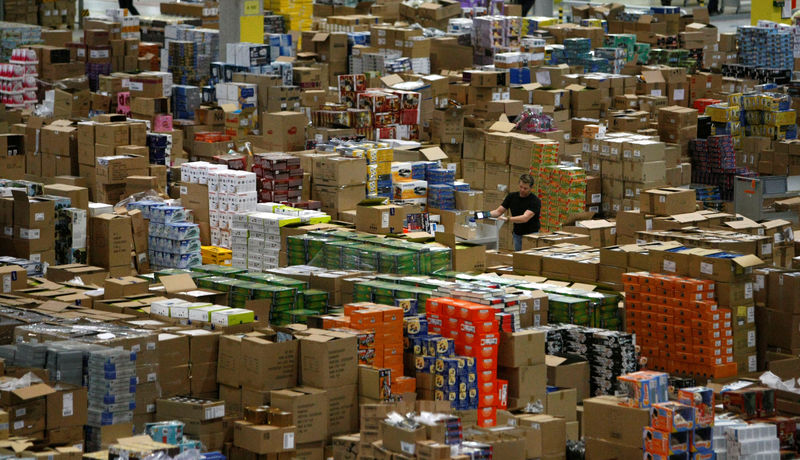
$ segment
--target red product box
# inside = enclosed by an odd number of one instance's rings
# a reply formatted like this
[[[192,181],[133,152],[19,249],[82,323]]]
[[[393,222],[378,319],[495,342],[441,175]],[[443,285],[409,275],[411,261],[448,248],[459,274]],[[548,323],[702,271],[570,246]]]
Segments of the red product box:
[[[666,402],[654,404],[651,410],[651,426],[657,430],[670,433],[674,432],[689,431],[693,429],[694,425],[694,408],[690,406],[674,402]]]
[[[646,453],[661,456],[667,458],[672,455],[685,453],[689,451],[690,437],[689,432],[670,433],[658,430],[652,427],[645,427],[643,431],[643,445]],[[651,458],[648,454],[644,458]]]
[[[483,427],[491,427],[496,425],[496,407],[479,407],[477,411],[478,415],[478,426]]]

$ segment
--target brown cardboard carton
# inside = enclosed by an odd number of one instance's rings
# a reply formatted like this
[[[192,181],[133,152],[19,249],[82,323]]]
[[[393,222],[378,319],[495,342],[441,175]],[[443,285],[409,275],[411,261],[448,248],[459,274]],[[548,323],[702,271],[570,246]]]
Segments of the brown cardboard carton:
[[[265,148],[276,151],[293,151],[302,150],[305,146],[305,128],[308,123],[308,120],[305,114],[298,112],[279,112],[275,113],[263,113],[264,138]]]
[[[300,385],[322,388],[328,388],[348,385],[356,385],[358,375],[357,370],[358,366],[357,345],[356,337],[350,334],[328,331],[305,336],[300,339],[300,355],[301,359],[300,380]]]
[[[566,444],[566,424],[563,418],[546,415],[520,415],[515,417],[519,426],[527,427],[531,427],[541,432],[541,440],[542,458],[548,458],[549,455],[562,454],[562,443]]]
[[[484,196],[482,191],[474,190],[468,191],[456,191],[455,194],[456,208],[462,210],[484,210]]]
[[[577,357],[571,356],[562,357],[558,356],[546,355],[547,373],[547,385],[565,388],[574,388],[576,391],[576,401],[580,402],[589,397],[590,393],[589,378],[589,367],[588,362]]]
[[[70,198],[71,206],[72,207],[88,210],[88,204],[89,200],[87,187],[83,187],[61,184],[51,184],[43,186],[43,194],[50,195],[61,196]]]
[[[523,407],[528,401],[539,399],[543,400],[546,394],[546,368],[544,364],[533,365],[535,366],[511,367],[498,367],[498,376],[503,379],[508,381],[508,394],[509,398],[519,399]]]
[[[328,428],[330,436],[345,433],[352,433],[357,431],[359,422],[358,407],[358,385],[349,385],[332,388],[326,388],[328,403]]]
[[[548,391],[545,403],[545,414],[564,418],[566,422],[577,421],[577,391],[573,388],[560,388],[556,390]]]
[[[118,157],[97,157],[96,176],[98,184],[125,184],[127,177],[136,175],[141,176],[147,175],[147,159],[139,155],[127,155]]]
[[[314,159],[314,183],[337,186],[345,186],[363,184],[366,176],[362,173],[366,170],[366,164],[365,159],[340,157],[319,157]]]
[[[464,159],[484,160],[485,144],[485,140],[486,132],[477,128],[464,128],[464,142],[462,155]]]
[[[257,389],[267,390],[292,387],[297,384],[298,378],[297,358],[299,350],[299,345],[297,341],[290,341],[277,343],[262,339],[249,337],[242,340],[242,355],[248,358],[244,360],[241,372],[243,381]]]
[[[189,361],[191,364],[200,363],[207,363],[214,362],[219,352],[219,338],[222,332],[214,332],[202,329],[177,330],[175,333],[179,335],[184,335],[189,337]]]
[[[183,366],[189,364],[189,337],[184,335],[180,335],[169,333],[160,333],[158,338],[160,343],[157,347],[159,356],[158,361],[160,369],[178,366]]]
[[[217,420],[221,420],[225,415],[225,406],[223,401],[199,400],[183,400],[179,398],[158,398],[156,402],[157,417],[161,420],[169,420],[172,418],[179,418],[192,421],[205,422]]]
[[[695,191],[687,189],[677,189],[664,188],[660,189],[647,190],[641,193],[641,208],[642,212],[660,215],[668,215],[688,213],[692,212],[696,209],[695,200]]]
[[[312,199],[320,201],[322,210],[330,214],[345,210],[355,209],[358,203],[364,200],[366,196],[365,186],[361,185],[343,186],[344,187],[320,185],[314,184],[313,187]]]
[[[327,439],[329,417],[327,395],[325,390],[306,387],[296,387],[291,389],[281,390],[273,390],[270,394],[271,406],[293,413],[294,423],[298,428],[296,434],[296,442],[301,443],[321,441]]]
[[[239,447],[243,448],[250,452],[258,454],[278,454],[284,452],[292,452],[296,449],[295,440],[295,435],[297,431],[294,426],[280,427],[268,425],[254,425],[245,421],[236,421],[234,425],[234,444]]]
[[[643,427],[648,426],[650,422],[648,410],[622,406],[619,398],[608,396],[602,396],[583,400],[584,410],[582,422],[586,439],[596,439],[641,449],[641,432]],[[612,419],[615,423],[607,423]]]
[[[365,232],[379,234],[393,234],[402,233],[408,214],[418,214],[422,212],[420,206],[404,206],[389,204],[376,206],[364,205],[359,205],[356,209],[356,229]]]
[[[130,217],[120,215],[104,214],[91,219],[92,232],[91,259],[93,264],[106,268],[125,266],[130,266],[131,261],[132,238]]]
[[[50,430],[72,426],[82,426],[87,423],[88,413],[88,397],[86,388],[76,387],[64,384],[59,384],[54,387],[55,392],[46,396],[47,412],[46,423],[48,431]]]
[[[23,268],[17,265],[9,265],[0,267],[0,278],[2,281],[2,293],[10,293],[27,287],[27,271]]]
[[[544,363],[545,359],[545,335],[540,331],[533,331],[531,330],[512,333],[502,333],[500,337],[498,356],[498,365],[509,367],[514,367],[531,366]]]
[[[149,282],[136,277],[128,276],[127,277],[111,278],[104,279],[104,294],[106,299],[118,299],[124,297],[148,293]]]
[[[410,455],[414,455],[416,448],[416,442],[426,440],[426,432],[425,427],[420,427],[416,429],[406,429],[383,422],[381,425],[381,434],[384,446],[388,449],[395,452],[403,452]]]
[[[238,335],[225,335],[220,337],[219,346],[219,353],[217,373],[218,383],[234,387],[240,387],[244,382],[241,377],[240,361],[242,356],[241,351],[241,342],[243,337]]]

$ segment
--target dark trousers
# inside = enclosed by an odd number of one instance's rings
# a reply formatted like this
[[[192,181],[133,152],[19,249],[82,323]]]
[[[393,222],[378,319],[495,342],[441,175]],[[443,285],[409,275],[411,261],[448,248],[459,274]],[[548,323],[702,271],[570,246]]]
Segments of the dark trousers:
[[[535,3],[535,0],[521,0],[520,2],[522,6],[522,11],[521,16],[523,17],[527,16],[529,12],[533,7]]]
[[[133,3],[133,0],[119,0],[119,7],[128,9],[128,10],[131,15],[135,15],[138,16],[139,14],[138,10],[136,8]]]

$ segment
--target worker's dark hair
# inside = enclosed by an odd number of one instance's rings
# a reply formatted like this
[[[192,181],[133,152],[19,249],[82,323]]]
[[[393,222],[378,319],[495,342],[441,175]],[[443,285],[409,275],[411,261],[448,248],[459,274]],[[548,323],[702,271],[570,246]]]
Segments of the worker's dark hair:
[[[534,184],[534,180],[532,176],[529,174],[522,174],[519,179],[519,181],[528,185],[531,186]]]

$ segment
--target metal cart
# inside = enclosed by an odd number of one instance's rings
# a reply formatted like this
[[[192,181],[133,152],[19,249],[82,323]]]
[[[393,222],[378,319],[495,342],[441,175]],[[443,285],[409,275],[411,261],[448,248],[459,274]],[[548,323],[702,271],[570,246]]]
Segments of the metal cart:
[[[741,214],[748,218],[756,221],[770,219],[785,219],[797,223],[799,217],[793,212],[777,212],[771,206],[772,202],[783,199],[800,196],[800,176],[764,176],[757,178],[752,178],[737,176],[734,185],[734,200],[736,213]]]
[[[500,230],[506,221],[495,218],[484,218],[475,221],[477,229],[473,236],[470,239],[458,238],[458,243],[463,243],[487,246],[487,249],[499,249],[499,244]]]

